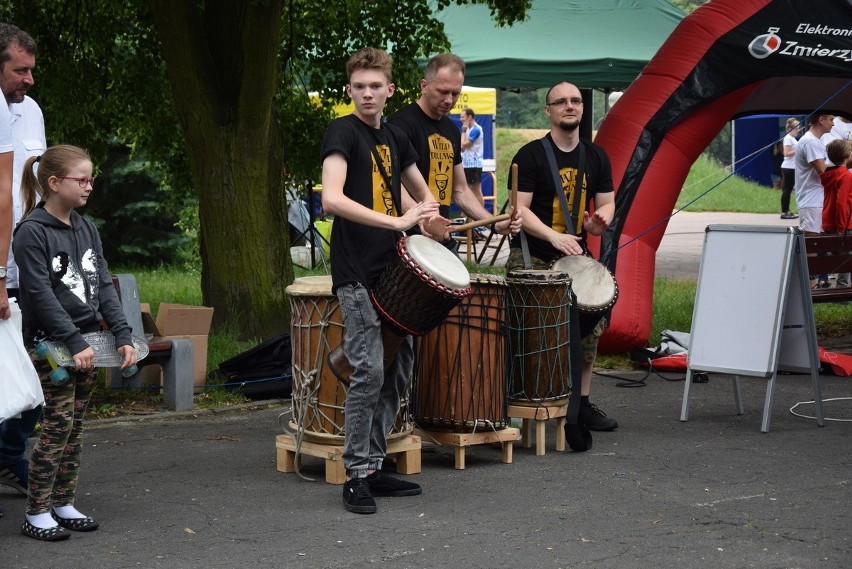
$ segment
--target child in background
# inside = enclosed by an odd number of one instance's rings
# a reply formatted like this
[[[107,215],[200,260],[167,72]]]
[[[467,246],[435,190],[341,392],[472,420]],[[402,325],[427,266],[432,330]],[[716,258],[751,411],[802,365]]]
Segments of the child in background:
[[[829,167],[820,177],[824,192],[823,219],[823,231],[832,234],[845,232],[850,226],[850,209],[852,209],[852,173],[848,169],[850,161],[852,161],[852,141],[842,140],[834,140],[827,145],[826,149],[827,157],[835,166]]]
[[[834,140],[826,146],[827,157],[835,166],[830,167],[819,176],[824,190],[824,200],[822,220],[824,232],[830,234],[842,234],[849,230],[852,225],[852,173],[848,168],[852,159],[852,141],[846,140]],[[849,272],[838,274],[836,286],[841,287],[849,286]]]
[[[22,534],[39,540],[56,541],[70,537],[69,531],[91,531],[98,528],[97,522],[74,507],[82,446],[83,419],[97,378],[93,350],[81,335],[101,330],[101,318],[105,321],[113,334],[125,368],[136,363],[137,357],[132,344],[130,327],[127,323],[103,255],[100,237],[95,226],[74,210],[86,204],[94,181],[90,157],[84,150],[70,145],[58,145],[48,149],[41,156],[29,158],[25,163],[21,187],[24,203],[24,217],[14,232],[13,249],[20,272],[20,293],[24,339],[40,377],[45,398],[41,433],[30,457],[26,519],[22,527]],[[69,369],[70,380],[61,385],[51,384],[49,363],[35,355],[35,347],[43,338],[63,342],[74,356],[75,369]],[[37,175],[32,172],[36,161],[39,165]]]

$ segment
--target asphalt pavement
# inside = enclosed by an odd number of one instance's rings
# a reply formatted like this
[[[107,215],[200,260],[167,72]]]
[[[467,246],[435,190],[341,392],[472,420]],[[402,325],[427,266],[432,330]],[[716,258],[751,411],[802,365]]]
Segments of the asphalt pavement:
[[[467,448],[465,470],[454,469],[454,448],[426,443],[422,453],[422,473],[405,477],[424,486],[422,496],[378,499],[378,513],[367,516],[345,512],[341,502],[342,487],[325,483],[322,460],[305,456],[301,476],[276,470],[275,438],[289,417],[289,401],[275,401],[211,412],[172,413],[88,422],[76,506],[102,523],[98,532],[74,534],[67,542],[44,543],[20,536],[25,500],[9,488],[0,485],[0,501],[8,512],[0,521],[0,568],[43,569],[78,567],[206,569],[256,567],[359,568],[385,563],[394,568],[525,567],[618,569],[678,567],[724,569],[758,568],[775,569],[846,568],[852,566],[852,498],[850,493],[852,414],[850,378],[821,375],[826,417],[826,427],[791,412],[792,407],[812,398],[809,376],[779,375],[768,433],[760,433],[766,379],[742,378],[745,415],[736,415],[730,377],[711,373],[709,383],[693,384],[689,422],[680,422],[683,375],[619,372],[622,379],[598,374],[592,400],[621,424],[615,432],[594,433],[593,449],[584,453],[554,451],[554,422],[547,424],[547,452],[543,457],[515,442],[512,463],[502,464],[500,450],[487,444]],[[673,219],[661,248],[683,249],[675,239],[702,239],[706,222],[681,213]],[[813,416],[813,404],[800,404],[794,412]]]

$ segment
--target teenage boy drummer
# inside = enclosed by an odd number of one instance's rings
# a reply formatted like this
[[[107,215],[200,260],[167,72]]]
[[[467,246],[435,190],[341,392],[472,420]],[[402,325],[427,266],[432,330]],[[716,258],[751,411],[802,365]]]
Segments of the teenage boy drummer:
[[[389,432],[399,409],[400,399],[412,370],[414,357],[411,336],[404,340],[387,372],[384,368],[384,349],[381,337],[381,323],[368,295],[396,253],[396,244],[401,232],[422,223],[424,233],[440,240],[446,237],[448,220],[437,215],[438,206],[416,166],[417,155],[405,134],[397,128],[380,122],[387,98],[395,92],[391,74],[392,60],[386,52],[375,48],[365,48],[353,53],[346,65],[348,81],[346,92],[355,105],[355,113],[334,120],[327,129],[322,147],[322,204],[325,211],[334,215],[331,245],[333,291],[339,299],[345,326],[343,350],[353,370],[345,405],[345,434],[343,460],[347,475],[343,491],[343,504],[348,511],[364,514],[377,512],[374,496],[408,496],[422,493],[419,485],[389,476],[381,472]],[[401,214],[401,182],[418,202]]]

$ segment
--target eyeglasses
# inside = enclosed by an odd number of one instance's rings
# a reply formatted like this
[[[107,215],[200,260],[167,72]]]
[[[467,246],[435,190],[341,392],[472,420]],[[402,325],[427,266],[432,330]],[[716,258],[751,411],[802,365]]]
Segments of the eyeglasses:
[[[572,106],[577,107],[583,106],[583,99],[575,97],[573,98],[562,98],[551,102],[546,104],[546,106],[559,107],[565,107],[569,102]]]
[[[78,177],[62,176],[57,177],[60,179],[74,180],[78,182],[80,188],[86,188],[88,184],[94,185],[96,178],[94,177]]]

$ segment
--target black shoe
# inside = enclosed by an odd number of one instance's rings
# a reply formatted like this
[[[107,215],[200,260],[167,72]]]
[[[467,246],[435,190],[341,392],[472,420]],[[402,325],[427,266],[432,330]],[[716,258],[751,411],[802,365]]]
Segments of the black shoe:
[[[371,514],[377,511],[375,500],[371,495],[369,485],[365,478],[354,478],[345,482],[343,490],[343,501],[345,509],[353,513],[366,514]]]
[[[418,484],[402,480],[385,474],[377,470],[366,478],[370,491],[373,496],[386,496],[397,497],[418,495],[422,493],[422,489]]]
[[[50,528],[38,528],[30,523],[29,521],[25,521],[22,527],[21,531],[23,535],[42,541],[58,541],[68,539],[71,535],[69,531],[59,526],[57,526]]]
[[[617,428],[618,424],[616,420],[609,417],[595,405],[591,403],[586,403],[581,405],[579,412],[579,422],[585,425],[589,430],[596,431],[611,431]]]
[[[21,459],[13,461],[0,463],[0,484],[8,486],[13,488],[25,495],[27,494],[26,486],[28,482],[29,465],[27,460]]]
[[[51,511],[52,518],[62,527],[71,531],[86,532],[93,531],[99,528],[99,523],[90,517],[80,518],[63,518],[54,512],[56,511]]]

